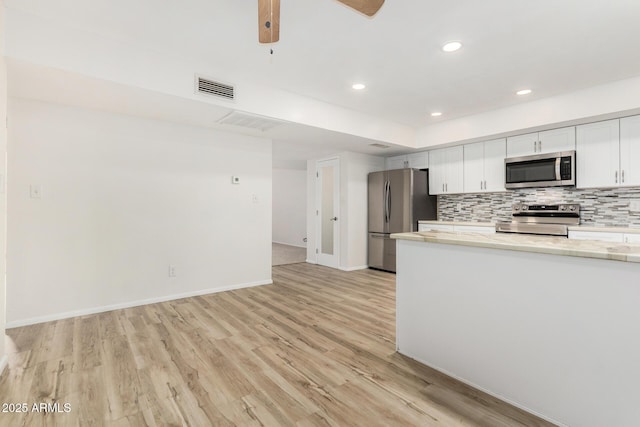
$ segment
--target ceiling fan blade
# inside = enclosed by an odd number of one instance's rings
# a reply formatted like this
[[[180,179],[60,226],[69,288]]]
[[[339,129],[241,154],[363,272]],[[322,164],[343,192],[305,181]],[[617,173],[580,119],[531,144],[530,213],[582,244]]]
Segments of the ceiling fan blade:
[[[385,0],[337,0],[340,2],[351,8],[364,14],[371,17],[376,14],[383,4]]]
[[[280,4],[280,0],[258,0],[259,39],[259,43],[270,43],[277,42],[279,38]]]

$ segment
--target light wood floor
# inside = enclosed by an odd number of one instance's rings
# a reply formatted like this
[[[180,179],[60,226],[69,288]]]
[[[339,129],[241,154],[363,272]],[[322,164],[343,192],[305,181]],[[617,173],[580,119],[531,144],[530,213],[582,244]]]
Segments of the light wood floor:
[[[0,413],[1,426],[218,426],[502,426],[541,426],[550,424],[451,379],[394,352],[395,275],[369,270],[348,273],[308,264],[296,264],[273,268],[274,284],[93,315],[8,330],[15,347],[6,370],[0,380],[0,402],[28,404],[54,402],[71,404],[71,412],[14,414]]]

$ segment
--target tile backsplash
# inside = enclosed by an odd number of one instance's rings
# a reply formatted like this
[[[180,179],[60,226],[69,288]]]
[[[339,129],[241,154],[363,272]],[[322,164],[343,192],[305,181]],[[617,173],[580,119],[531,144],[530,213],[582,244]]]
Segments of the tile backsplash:
[[[561,203],[576,203],[581,205],[581,225],[596,226],[627,227],[640,227],[640,210],[638,206],[640,202],[640,187],[632,188],[590,189],[579,189],[563,187],[541,188],[523,189],[499,193],[457,194],[438,196],[438,219],[446,221],[494,222],[499,221],[511,221],[511,208],[513,204],[521,202],[528,203],[552,204]]]

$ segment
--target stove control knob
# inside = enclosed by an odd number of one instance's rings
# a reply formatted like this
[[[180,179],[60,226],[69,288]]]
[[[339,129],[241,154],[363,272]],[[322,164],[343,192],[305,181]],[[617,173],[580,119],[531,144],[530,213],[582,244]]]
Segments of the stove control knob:
[[[517,211],[520,210],[520,205],[514,205],[513,209]]]
[[[523,205],[522,208],[522,210],[527,210],[528,208],[528,206],[527,205]]]
[[[577,210],[576,209],[576,207],[574,206],[570,206],[570,210],[573,211]]]
[[[564,211],[568,208],[564,205],[561,205],[559,208],[560,211]]]

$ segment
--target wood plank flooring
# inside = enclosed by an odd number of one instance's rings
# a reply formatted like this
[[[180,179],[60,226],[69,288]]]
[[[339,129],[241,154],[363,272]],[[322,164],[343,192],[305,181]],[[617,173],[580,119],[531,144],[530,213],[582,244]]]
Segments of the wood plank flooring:
[[[138,307],[8,330],[12,345],[8,367],[0,379],[0,404],[27,403],[27,413],[0,413],[0,426],[358,426],[545,426],[550,424],[409,359],[395,353],[395,275],[371,270],[344,272],[308,264],[295,264],[273,268],[274,284]],[[56,412],[33,412],[33,404],[48,403]]]

